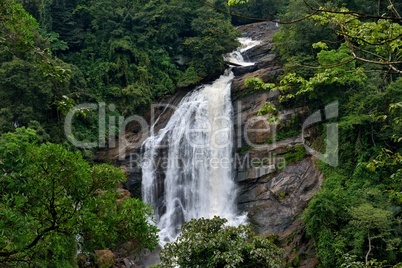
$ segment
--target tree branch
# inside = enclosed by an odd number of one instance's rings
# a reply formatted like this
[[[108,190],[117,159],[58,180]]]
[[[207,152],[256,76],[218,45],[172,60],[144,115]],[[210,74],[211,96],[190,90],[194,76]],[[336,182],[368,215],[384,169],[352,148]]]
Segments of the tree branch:
[[[353,58],[359,61],[378,65],[388,66],[389,67],[394,71],[399,74],[402,74],[402,71],[398,69],[393,65],[398,64],[402,64],[402,61],[398,61],[394,62],[395,61],[389,61],[379,55],[355,46],[351,43],[347,35],[344,35],[345,39],[348,44],[352,54]],[[371,55],[383,60],[383,61],[370,60],[368,59],[362,58],[356,55],[355,48],[360,50]]]
[[[382,16],[367,14],[354,11],[341,11],[322,9],[314,9],[317,10],[322,13],[339,14],[349,15],[356,16],[354,17],[361,19],[359,18],[379,19],[390,20],[400,22],[402,22],[402,18],[398,17]]]
[[[28,250],[37,245],[38,243],[42,238],[44,236],[48,233],[52,231],[54,231],[58,229],[58,226],[51,224],[53,225],[45,229],[39,234],[36,236],[32,242],[23,248],[21,249],[17,249],[10,251],[0,251],[0,257],[5,257],[7,258],[20,252],[26,250]]]
[[[367,253],[365,257],[365,263],[367,267],[368,264],[368,258],[370,253],[372,249],[371,241],[370,232],[368,229],[368,236],[369,248]]]
[[[388,0],[389,4],[392,9],[393,13],[395,14],[397,18],[401,19],[401,17],[397,10],[396,9],[392,1],[393,0]]]

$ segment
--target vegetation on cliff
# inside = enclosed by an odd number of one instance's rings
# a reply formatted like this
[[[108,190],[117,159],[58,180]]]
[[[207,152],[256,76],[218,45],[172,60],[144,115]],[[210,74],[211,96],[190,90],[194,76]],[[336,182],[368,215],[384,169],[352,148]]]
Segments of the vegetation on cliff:
[[[0,96],[2,100],[0,108],[0,133],[11,131],[17,126],[30,126],[47,134],[52,141],[60,142],[64,139],[62,129],[65,113],[77,104],[85,102],[103,102],[115,104],[116,108],[107,115],[119,116],[130,116],[142,111],[152,101],[172,93],[177,89],[194,85],[202,80],[214,77],[224,69],[222,54],[236,48],[238,44],[236,40],[238,33],[230,23],[230,17],[217,11],[201,1],[163,1],[159,0],[145,1],[112,1],[108,0],[96,1],[29,1],[5,0],[0,2]],[[96,127],[98,114],[90,111],[83,116],[76,118],[74,127],[78,138],[92,140],[97,139]]]
[[[402,5],[394,1],[371,1],[367,0],[345,1],[305,1],[291,0],[284,13],[278,14],[278,21],[283,23],[275,38],[275,49],[280,56],[284,66],[283,74],[276,84],[264,84],[261,80],[252,82],[262,88],[281,91],[282,106],[291,107],[307,105],[312,112],[323,108],[328,104],[338,100],[339,108],[337,122],[339,129],[339,162],[333,166],[321,164],[321,169],[326,177],[321,191],[313,198],[303,216],[307,227],[307,234],[313,238],[320,267],[400,267],[402,230],[400,225],[402,212],[401,184],[402,178],[401,146],[402,128],[401,122],[402,92],[402,68],[401,51],[402,19],[400,15]],[[311,133],[316,133],[310,139],[311,144],[316,151],[323,152],[328,141],[326,128],[316,126]],[[228,1],[234,4],[247,1]],[[326,123],[335,123],[333,119]]]
[[[122,198],[116,190],[126,178],[120,169],[107,165],[91,164],[86,161],[93,160],[87,150],[84,155],[65,141],[64,124],[65,117],[72,108],[81,103],[105,103],[115,105],[105,116],[130,116],[142,111],[151,102],[175,91],[214,77],[224,69],[222,54],[237,48],[238,31],[230,24],[230,16],[218,12],[202,1],[163,1],[159,0],[145,1],[78,0],[74,1],[1,0],[0,5],[0,242],[0,267],[77,267],[77,250],[88,256],[96,249],[114,249],[131,240],[130,249],[154,249],[157,243],[157,230],[151,223],[151,209],[135,198]],[[72,131],[78,140],[92,142],[117,133],[115,126],[99,136],[99,112],[91,109],[78,109],[73,121]]]

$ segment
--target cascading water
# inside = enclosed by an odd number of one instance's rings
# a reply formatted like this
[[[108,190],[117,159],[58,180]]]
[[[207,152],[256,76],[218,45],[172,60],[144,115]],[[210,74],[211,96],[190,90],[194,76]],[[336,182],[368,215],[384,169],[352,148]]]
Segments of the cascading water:
[[[260,43],[259,41],[255,41],[249,38],[239,38],[238,41],[239,41],[241,45],[237,50],[227,54],[223,56],[224,60],[228,63],[237,66],[250,66],[255,64],[252,62],[246,62],[243,57],[242,53],[247,50],[259,44]]]
[[[142,186],[142,193],[144,202],[152,205],[155,209],[157,225],[160,230],[160,241],[161,245],[175,240],[179,233],[183,223],[193,218],[210,218],[216,215],[228,219],[229,223],[235,225],[244,221],[245,216],[237,216],[235,203],[236,195],[236,186],[233,180],[233,138],[232,107],[230,97],[230,89],[234,74],[227,70],[221,77],[209,85],[204,85],[187,94],[178,105],[166,126],[156,134],[152,127],[150,137],[143,143]],[[241,37],[242,48],[223,57],[229,62],[234,62],[238,65],[251,65],[244,62],[241,52],[259,43]]]

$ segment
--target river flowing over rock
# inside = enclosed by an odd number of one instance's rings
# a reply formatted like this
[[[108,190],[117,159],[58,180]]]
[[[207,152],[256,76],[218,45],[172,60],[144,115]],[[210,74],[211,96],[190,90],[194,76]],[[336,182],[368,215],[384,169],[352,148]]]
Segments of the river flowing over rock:
[[[235,183],[227,190],[236,193],[235,203],[238,214],[246,214],[249,222],[258,234],[266,236],[274,236],[278,244],[286,250],[287,262],[293,265],[288,267],[313,267],[316,261],[312,242],[305,236],[305,228],[301,218],[303,211],[314,194],[321,186],[323,177],[317,168],[314,159],[305,152],[302,135],[302,122],[312,113],[305,107],[293,107],[289,109],[279,109],[275,117],[279,119],[274,125],[267,115],[258,115],[260,110],[268,102],[279,108],[279,92],[261,91],[248,88],[244,84],[247,78],[257,77],[268,83],[277,83],[281,71],[280,60],[272,50],[273,46],[272,36],[279,27],[274,23],[262,22],[239,27],[244,37],[260,41],[259,45],[241,53],[246,60],[256,64],[243,66],[234,65],[232,70],[234,77],[229,90],[233,109],[227,112],[232,115],[233,125],[232,132],[224,133],[226,138],[233,138],[233,154],[233,171],[225,171],[226,176],[231,176]],[[131,145],[119,151],[115,150],[105,151],[100,154],[100,159],[116,159],[115,163],[121,166],[127,173],[129,179],[124,186],[134,197],[141,197],[141,183],[144,172],[154,172],[156,185],[146,187],[157,187],[156,195],[150,197],[155,204],[162,204],[155,209],[164,212],[169,209],[162,199],[166,187],[165,180],[167,175],[159,167],[152,171],[141,169],[141,163],[134,161],[141,153],[141,145],[146,138],[151,136],[167,126],[169,121],[175,114],[173,110],[161,105],[154,107],[153,111],[159,118],[151,130],[143,129],[139,131],[133,125],[133,131],[126,134],[126,142]],[[185,93],[179,92],[165,102],[176,107],[185,97]],[[175,199],[176,205],[171,210],[180,208],[181,204],[179,199]],[[199,185],[207,190],[215,185]],[[146,145],[158,139],[155,135]],[[178,137],[179,133],[171,136],[170,140]],[[186,175],[182,172],[179,177]],[[175,131],[173,126],[170,132]],[[185,197],[186,191],[181,196]]]

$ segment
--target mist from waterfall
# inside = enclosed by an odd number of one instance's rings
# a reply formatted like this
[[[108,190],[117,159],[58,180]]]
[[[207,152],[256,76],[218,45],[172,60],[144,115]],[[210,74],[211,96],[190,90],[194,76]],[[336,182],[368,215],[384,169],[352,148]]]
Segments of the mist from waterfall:
[[[216,215],[228,219],[230,225],[237,225],[245,221],[245,216],[238,216],[236,206],[237,188],[233,178],[233,137],[232,106],[230,96],[231,82],[235,76],[227,69],[224,74],[211,84],[202,85],[186,95],[177,106],[167,125],[156,133],[152,127],[150,137],[143,143],[142,182],[142,194],[144,202],[154,206],[157,225],[160,230],[159,236],[161,245],[175,240],[180,232],[183,223],[195,218],[211,218]],[[241,52],[257,44],[257,42],[242,37],[239,41],[243,44],[238,50],[224,56],[226,62],[247,66],[253,63],[244,62]]]

